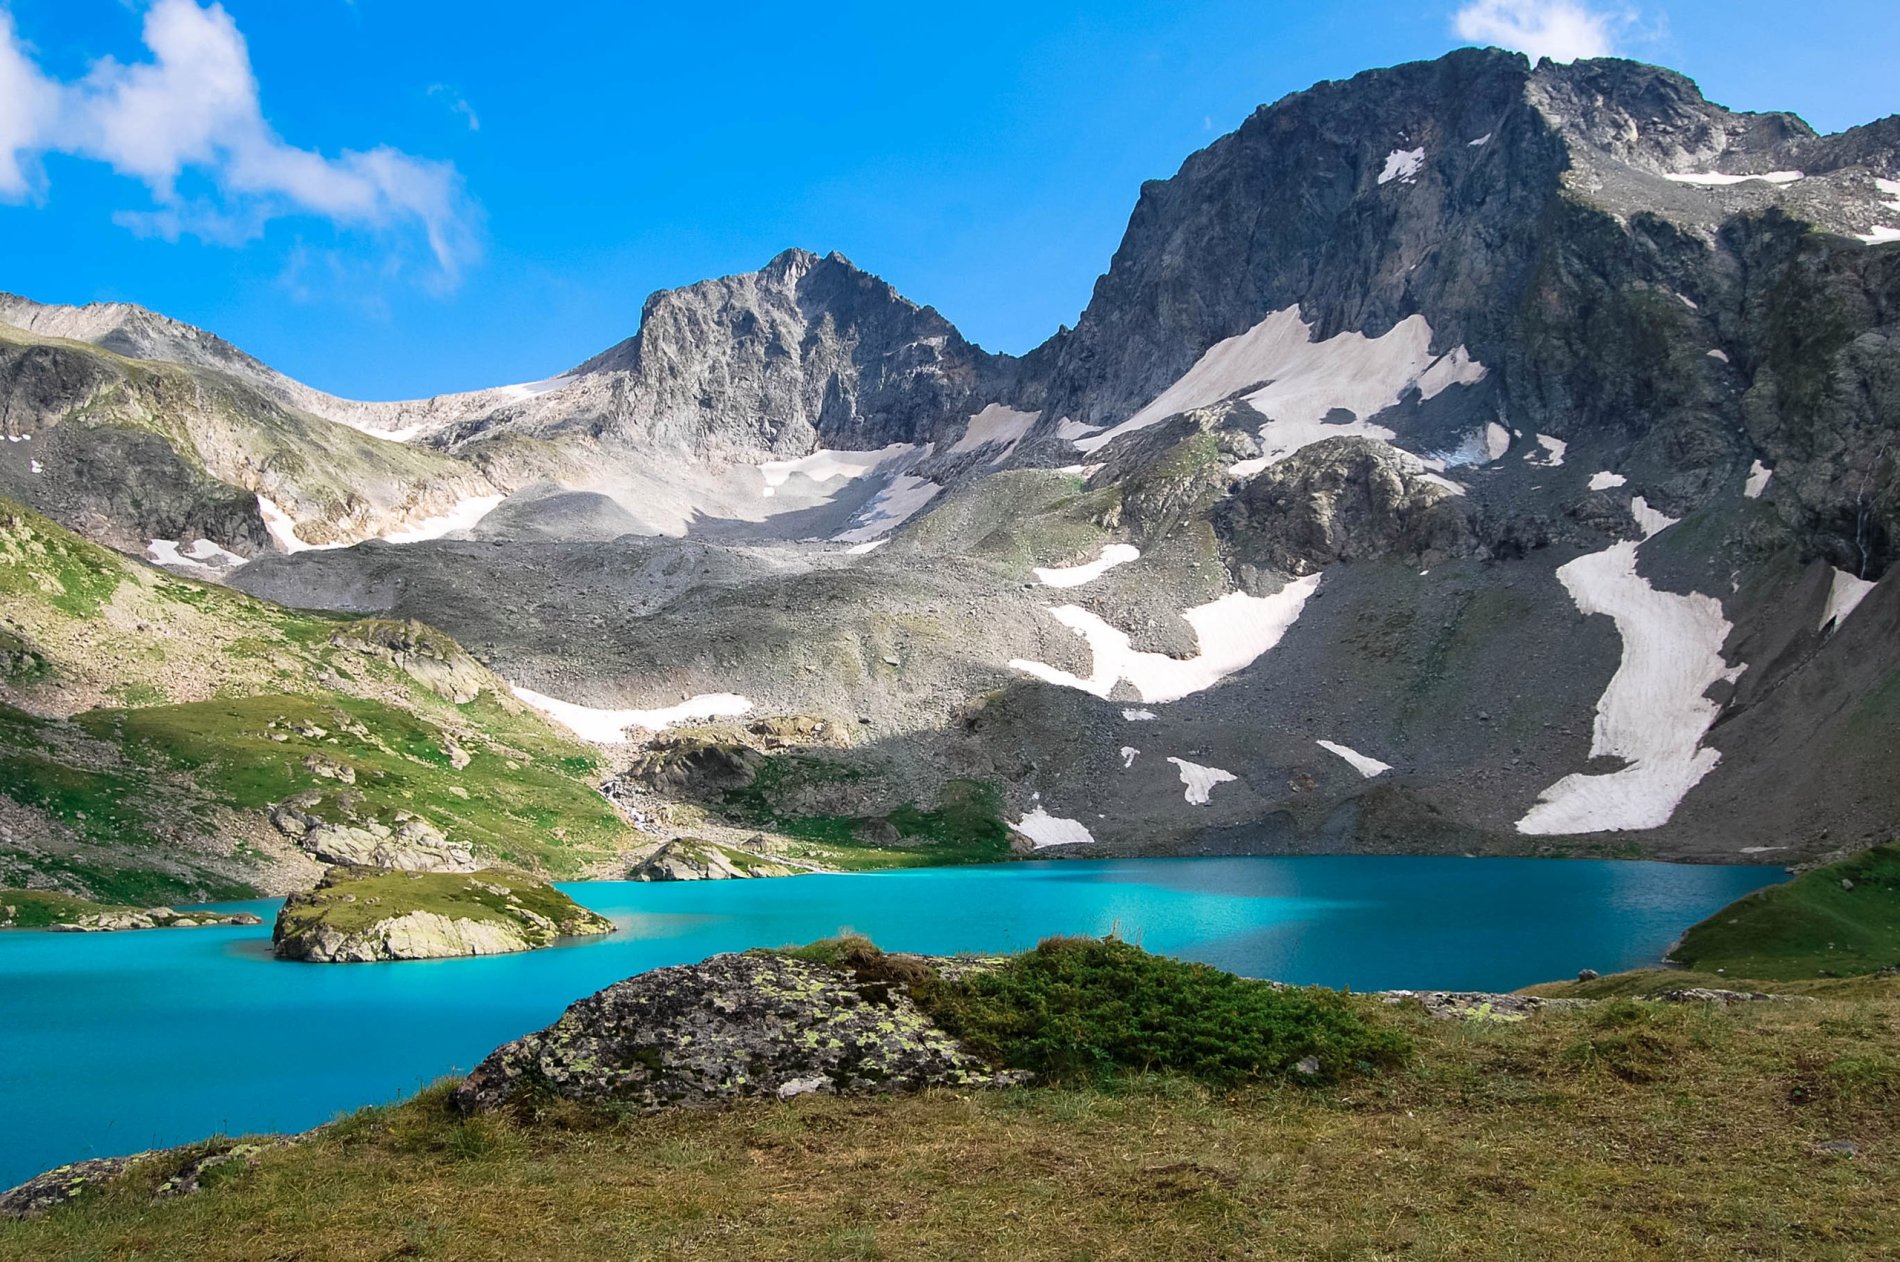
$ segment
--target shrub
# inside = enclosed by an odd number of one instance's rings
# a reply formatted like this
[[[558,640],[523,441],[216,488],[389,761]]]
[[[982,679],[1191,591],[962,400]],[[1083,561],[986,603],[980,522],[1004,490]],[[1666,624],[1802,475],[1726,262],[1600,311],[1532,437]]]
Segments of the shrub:
[[[935,1020],[977,1052],[1000,1064],[1033,1072],[1048,1080],[1100,1080],[1119,1071],[1171,1071],[1223,1086],[1290,1074],[1318,1081],[1399,1061],[1409,1052],[1409,1042],[1399,1031],[1375,1026],[1357,1011],[1349,997],[1329,991],[1287,988],[1144,952],[1120,940],[1052,939],[992,970],[972,973],[955,983],[932,979],[910,986],[911,993]]]

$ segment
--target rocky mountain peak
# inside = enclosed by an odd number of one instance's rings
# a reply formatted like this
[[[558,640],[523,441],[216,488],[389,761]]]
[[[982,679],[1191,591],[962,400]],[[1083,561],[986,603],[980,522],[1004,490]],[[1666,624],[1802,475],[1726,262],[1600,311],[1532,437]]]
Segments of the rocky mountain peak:
[[[653,294],[644,305],[638,333],[574,369],[574,376],[614,375],[618,394],[602,434],[634,441],[655,441],[701,450],[802,455],[816,447],[864,449],[921,441],[947,419],[980,410],[1012,362],[974,347],[934,309],[916,304],[842,256],[790,248],[759,269]]]

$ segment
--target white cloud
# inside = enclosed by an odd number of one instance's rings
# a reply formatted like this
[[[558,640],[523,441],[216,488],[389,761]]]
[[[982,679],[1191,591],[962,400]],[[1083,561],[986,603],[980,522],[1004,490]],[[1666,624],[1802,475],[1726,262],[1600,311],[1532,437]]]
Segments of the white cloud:
[[[0,197],[19,198],[32,190],[32,155],[39,138],[51,129],[57,114],[58,98],[54,86],[41,75],[17,37],[11,15],[0,8]]]
[[[442,276],[450,280],[475,252],[474,212],[453,165],[414,157],[387,146],[329,156],[286,143],[264,120],[247,46],[232,17],[216,2],[203,7],[195,0],[155,0],[144,17],[143,38],[152,58],[131,65],[104,57],[75,83],[55,84],[40,73],[5,13],[0,13],[0,196],[19,197],[31,191],[31,175],[39,153],[57,152],[95,159],[147,185],[156,208],[121,213],[114,220],[135,230],[171,238],[186,233],[221,242],[252,238],[270,218],[293,214],[316,214],[341,226],[383,233],[420,232]],[[181,196],[180,181],[202,177],[215,192],[210,198]]]
[[[1456,12],[1453,24],[1458,37],[1469,42],[1497,46],[1524,52],[1534,61],[1545,56],[1557,61],[1606,56],[1614,53],[1616,32],[1631,21],[1630,14],[1599,11],[1575,0],[1471,0]]]

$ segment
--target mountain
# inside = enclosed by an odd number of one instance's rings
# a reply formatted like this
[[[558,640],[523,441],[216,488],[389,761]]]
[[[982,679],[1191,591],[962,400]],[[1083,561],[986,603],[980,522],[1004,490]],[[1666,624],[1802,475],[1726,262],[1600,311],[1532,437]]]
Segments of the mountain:
[[[1124,238],[1077,324],[1021,358],[990,354],[843,257],[787,250],[760,270],[653,295],[629,339],[546,381],[408,404],[349,404],[288,381],[214,337],[136,309],[1,305],[0,390],[7,403],[0,490],[95,538],[284,607],[439,626],[515,694],[601,747],[601,786],[648,842],[714,830],[829,864],[1048,854],[1386,851],[1633,855],[1781,863],[1887,841],[1900,795],[1900,598],[1886,576],[1900,542],[1900,117],[1822,137],[1792,115],[1726,111],[1674,72],[1614,59],[1555,66],[1492,50],[1465,50],[1289,95],[1143,189]],[[23,713],[66,720],[79,700],[15,677],[3,697]]]

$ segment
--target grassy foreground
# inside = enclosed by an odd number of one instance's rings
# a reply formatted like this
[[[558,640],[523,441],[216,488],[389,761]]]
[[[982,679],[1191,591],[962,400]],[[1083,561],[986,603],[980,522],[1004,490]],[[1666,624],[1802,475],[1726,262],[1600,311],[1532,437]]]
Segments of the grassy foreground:
[[[146,1198],[168,1171],[146,1168],[93,1198],[37,1221],[0,1225],[0,1256],[9,1259],[1143,1259],[1631,1259],[1682,1258],[1860,1259],[1893,1256],[1900,1223],[1900,1060],[1894,1052],[1900,983],[1864,981],[1854,997],[1712,1009],[1623,1000],[1511,1022],[1446,1023],[1357,997],[1368,1019],[1395,1026],[1414,1046],[1405,1063],[1331,1086],[1259,1085],[1227,1093],[1177,1076],[1126,1077],[1107,1089],[1024,1089],[872,1100],[822,1098],[640,1118],[557,1112],[531,1122],[454,1116],[440,1087],[400,1106],[364,1111],[249,1168],[215,1176],[206,1192],[154,1205]],[[1840,1139],[1859,1146],[1853,1157],[1818,1147]]]

